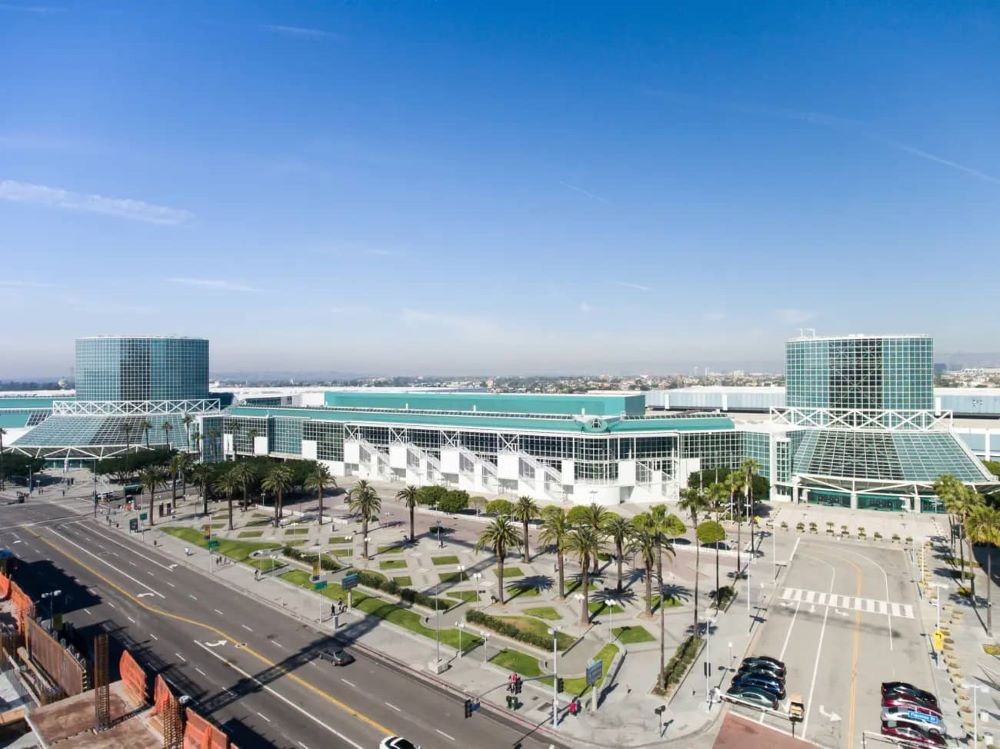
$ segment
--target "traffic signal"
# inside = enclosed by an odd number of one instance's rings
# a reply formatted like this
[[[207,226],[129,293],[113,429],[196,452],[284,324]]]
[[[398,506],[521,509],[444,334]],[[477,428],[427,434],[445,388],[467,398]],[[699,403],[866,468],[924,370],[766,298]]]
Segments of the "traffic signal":
[[[561,677],[556,677],[556,686],[557,692],[564,692],[564,679]]]
[[[465,707],[465,718],[467,719],[471,717],[473,713],[473,707],[471,699],[466,699],[464,707]]]
[[[515,694],[520,694],[522,690],[523,684],[522,679],[518,678],[515,682]]]

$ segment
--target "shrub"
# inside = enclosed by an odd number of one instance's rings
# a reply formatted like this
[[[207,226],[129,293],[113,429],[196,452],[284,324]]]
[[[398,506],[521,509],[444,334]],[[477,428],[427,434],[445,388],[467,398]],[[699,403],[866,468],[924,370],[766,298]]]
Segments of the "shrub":
[[[546,635],[542,635],[532,632],[522,630],[498,617],[491,616],[478,610],[471,610],[465,615],[468,622],[486,627],[505,636],[543,649],[547,651],[552,647],[552,639]]]
[[[900,540],[900,535],[897,533],[893,533],[892,537],[891,538],[892,541],[898,543]]]
[[[913,543],[913,539],[911,536],[907,536],[905,539],[905,543],[907,544],[911,544]]]
[[[780,529],[787,531],[788,529],[788,524],[786,521],[782,521],[780,525]]]
[[[450,490],[441,498],[437,502],[436,509],[448,513],[458,513],[464,511],[469,506],[469,496],[467,492],[462,490]]]
[[[509,516],[513,514],[514,506],[509,500],[503,499],[496,499],[487,503],[486,508],[486,513],[493,515],[504,515]]]
[[[796,526],[796,530],[799,532],[803,532],[805,530],[805,526],[803,522],[799,522]]]
[[[717,609],[722,610],[726,609],[735,596],[735,592],[733,586],[722,586],[714,597]]]
[[[297,548],[286,545],[281,550],[282,555],[311,565],[315,563],[316,559],[316,553],[304,552]],[[337,571],[343,568],[327,554],[320,554],[320,564],[322,569],[330,571]]]
[[[809,525],[809,530],[812,534],[817,532],[817,524],[814,522],[810,522]]]
[[[665,692],[669,692],[673,686],[679,683],[696,658],[700,650],[702,638],[691,635],[685,639],[678,648],[665,667],[661,679],[661,683]]]
[[[880,540],[882,539],[882,535],[880,532],[876,531],[873,535],[873,539],[876,540]]]
[[[439,610],[448,610],[455,602],[440,598],[436,598],[411,588],[400,587],[396,581],[375,573],[361,570],[357,571],[359,584],[398,596],[405,602],[420,605],[433,610],[436,605]]]

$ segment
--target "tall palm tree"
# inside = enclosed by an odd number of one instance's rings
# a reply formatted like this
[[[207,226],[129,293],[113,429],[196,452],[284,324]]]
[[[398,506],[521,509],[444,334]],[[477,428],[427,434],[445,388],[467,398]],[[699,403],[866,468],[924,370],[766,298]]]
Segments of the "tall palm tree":
[[[249,445],[249,452],[251,455],[256,454],[255,443],[256,438],[260,435],[259,431],[255,428],[250,428],[247,433],[247,437]]]
[[[362,480],[352,488],[349,494],[348,505],[352,513],[360,514],[362,520],[363,552],[364,559],[368,560],[368,529],[370,521],[378,518],[381,508],[381,500],[376,490],[366,481]]]
[[[171,457],[170,466],[170,471],[172,479],[172,500],[176,501],[176,496],[177,482],[179,477],[185,476],[191,458],[185,453],[179,452]],[[186,494],[186,477],[184,480],[184,491]]]
[[[154,511],[155,495],[155,491],[162,486],[163,479],[162,474],[159,468],[151,466],[145,469],[140,476],[140,482],[145,489],[149,492],[149,523],[151,527],[155,525]]]
[[[741,492],[744,483],[740,471],[731,471],[724,480],[725,486],[729,493],[730,505],[733,514],[737,524],[737,540],[736,571],[738,576],[741,569],[741,537],[742,515],[738,506],[739,501],[735,496]]]
[[[707,502],[702,489],[692,487],[681,490],[678,508],[690,515],[692,527],[697,528],[699,516],[705,512],[707,507]],[[695,542],[696,556],[696,566],[694,582],[694,636],[700,635],[698,610],[700,566],[700,546],[696,538]]]
[[[617,567],[617,593],[622,593],[622,569],[624,555],[631,549],[631,536],[632,526],[627,519],[615,513],[610,513],[605,521],[602,529],[607,536],[614,544]]]
[[[396,493],[395,498],[406,506],[409,510],[410,526],[410,539],[411,543],[415,543],[415,525],[414,521],[415,509],[418,503],[419,497],[419,490],[416,486],[408,485]]]
[[[276,499],[274,513],[274,526],[278,527],[282,516],[283,500],[284,493],[292,486],[293,478],[291,467],[283,463],[274,463],[262,481],[261,486],[264,491],[275,494]]]
[[[595,558],[604,550],[604,532],[589,525],[584,525],[572,530],[567,539],[567,551],[576,555],[582,570],[582,578],[583,596],[581,608],[580,624],[585,627],[589,622],[589,604],[590,560]]]
[[[504,605],[504,561],[508,550],[519,547],[522,542],[514,525],[507,516],[502,515],[492,519],[481,533],[476,543],[475,548],[477,552],[487,548],[491,550],[497,561],[498,588],[499,594],[499,604]]]
[[[760,470],[760,466],[758,462],[752,458],[748,458],[743,460],[740,467],[740,471],[745,478],[744,484],[747,501],[748,522],[750,530],[751,552],[751,561],[755,552],[754,531],[754,511],[753,480],[754,476],[758,475]]]
[[[239,490],[242,483],[237,470],[239,464],[235,464],[219,476],[215,481],[213,486],[214,490],[225,495],[227,499],[228,517],[228,528],[231,532],[234,528],[233,521],[233,500],[235,493]]]
[[[995,547],[1000,545],[1000,510],[982,504],[973,511],[968,520],[968,534],[973,542],[985,543]],[[992,637],[992,617],[991,590],[993,585],[992,572],[992,549],[987,549],[987,634]]]
[[[133,430],[133,426],[131,422],[127,421],[122,425],[122,430],[125,436],[126,442],[126,455],[130,450],[130,445],[131,435]]]
[[[171,449],[170,440],[170,432],[173,428],[173,426],[169,420],[165,420],[161,426],[161,430],[163,431],[167,448],[169,450]]]
[[[187,437],[187,442],[190,446],[191,440],[191,430],[190,426],[196,420],[189,413],[185,412],[182,417],[181,421],[184,426]]]
[[[140,424],[140,428],[144,435],[146,448],[149,449],[149,433],[153,426],[148,419],[144,419]]]
[[[631,545],[638,553],[642,559],[644,567],[645,591],[645,607],[644,616],[652,617],[652,590],[653,570],[657,555],[659,532],[659,527],[656,521],[648,511],[633,517],[630,523]]]
[[[951,520],[953,527],[958,527],[960,531],[958,540],[961,569],[964,583],[965,566],[964,561],[964,546],[961,541],[964,529],[964,515],[970,508],[964,491],[965,487],[957,478],[950,474],[943,474],[933,483],[934,491],[943,504],[947,512],[952,516]],[[952,553],[954,553],[954,539],[952,545]]]
[[[201,443],[202,437],[198,429],[196,427],[191,434],[191,438],[193,445],[193,449],[195,453],[200,453],[201,449]]]
[[[236,461],[230,470],[233,474],[233,476],[242,492],[241,511],[245,511],[248,507],[249,501],[248,495],[250,486],[253,482],[255,475],[250,463],[248,460]]]
[[[541,514],[542,521],[539,538],[540,542],[546,544],[554,546],[557,558],[557,562],[559,589],[559,599],[565,598],[565,561],[564,557],[566,540],[571,529],[566,512],[563,508],[556,506],[549,506],[544,509]]]
[[[203,514],[207,515],[209,511],[208,506],[208,484],[212,476],[212,470],[206,463],[198,463],[193,467],[191,472],[193,481],[200,487],[200,492],[203,505]]]
[[[600,534],[604,523],[611,513],[604,507],[595,503],[586,506],[582,513],[583,523],[593,529],[596,533]],[[592,560],[594,576],[598,573],[599,561],[595,554]]]
[[[315,489],[317,493],[318,505],[318,515],[317,522],[319,526],[322,526],[323,514],[323,494],[326,487],[329,486],[336,487],[336,482],[330,473],[326,465],[316,461],[311,468],[306,480],[305,485],[306,489]]]
[[[3,436],[8,433],[0,426],[0,490],[5,489],[5,476],[3,464]]]
[[[533,498],[526,496],[521,496],[515,505],[513,515],[514,519],[522,523],[523,535],[523,558],[525,562],[530,562],[529,541],[529,522],[533,519],[538,516],[539,509]]]

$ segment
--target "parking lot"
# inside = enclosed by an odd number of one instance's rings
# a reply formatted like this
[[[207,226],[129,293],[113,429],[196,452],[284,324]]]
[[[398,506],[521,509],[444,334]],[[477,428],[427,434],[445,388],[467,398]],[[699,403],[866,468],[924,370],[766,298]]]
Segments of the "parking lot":
[[[800,693],[805,703],[804,719],[795,728],[795,735],[825,747],[861,747],[861,731],[879,732],[880,724],[880,686],[883,681],[904,680],[937,694],[935,675],[927,655],[927,645],[917,603],[911,562],[903,549],[863,546],[848,542],[804,537],[784,579],[770,597],[762,628],[752,653],[780,658],[787,666],[786,693]],[[737,712],[786,731],[792,730],[789,721],[737,706]],[[781,707],[787,709],[787,698]]]

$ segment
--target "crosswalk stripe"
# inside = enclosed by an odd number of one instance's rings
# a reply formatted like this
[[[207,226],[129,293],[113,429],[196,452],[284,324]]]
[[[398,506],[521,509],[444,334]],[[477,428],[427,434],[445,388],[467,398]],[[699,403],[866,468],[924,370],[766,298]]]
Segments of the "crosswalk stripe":
[[[805,597],[804,602],[807,604],[812,604],[814,603],[816,592],[811,590],[809,591],[805,591]]]
[[[807,590],[796,588],[784,588],[780,597],[786,601],[806,603],[806,604],[848,609],[885,616],[895,616],[901,618],[914,618],[914,610],[912,605],[875,599],[857,598],[846,595]]]

